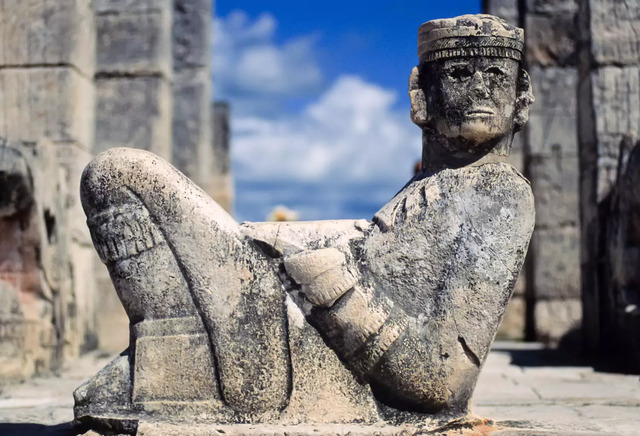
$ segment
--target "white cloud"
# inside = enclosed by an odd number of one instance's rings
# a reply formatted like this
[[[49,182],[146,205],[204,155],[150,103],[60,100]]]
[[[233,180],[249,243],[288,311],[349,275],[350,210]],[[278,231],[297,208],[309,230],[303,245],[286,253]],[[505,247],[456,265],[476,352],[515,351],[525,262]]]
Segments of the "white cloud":
[[[292,39],[280,45],[274,42],[277,24],[273,16],[264,13],[252,22],[243,11],[234,11],[224,18],[214,18],[213,47],[213,55],[214,97],[219,98],[235,98],[235,109],[238,113],[267,115],[282,102],[282,98],[309,94],[318,91],[322,83],[322,75],[314,54],[316,37],[308,35]]]
[[[403,110],[396,109],[397,93],[356,76],[345,74],[326,86],[315,56],[318,40],[310,34],[280,44],[275,42],[277,23],[273,16],[265,14],[252,21],[244,12],[234,12],[224,18],[216,18],[214,24],[214,96],[231,102],[232,152],[235,176],[238,182],[238,211],[241,219],[263,219],[270,209],[280,203],[301,211],[303,219],[352,217],[365,210],[365,217],[380,206],[410,178],[413,165],[421,154],[420,130],[410,122],[408,103]],[[306,104],[296,115],[283,110],[288,98],[306,96]]]
[[[342,76],[315,102],[309,105],[300,116],[286,117],[276,120],[267,120],[254,117],[239,117],[234,120],[233,151],[239,177],[288,180],[317,181],[324,180],[354,182],[381,180],[400,182],[408,180],[411,166],[420,154],[420,130],[410,123],[408,114],[398,113],[392,108],[397,98],[394,92],[366,82],[355,76]]]

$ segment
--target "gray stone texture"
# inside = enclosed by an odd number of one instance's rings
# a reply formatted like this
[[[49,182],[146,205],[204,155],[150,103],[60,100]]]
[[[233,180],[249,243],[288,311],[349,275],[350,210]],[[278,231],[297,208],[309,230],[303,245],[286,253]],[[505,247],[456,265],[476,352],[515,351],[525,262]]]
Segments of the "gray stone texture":
[[[96,19],[97,45],[96,47],[98,72],[102,75],[109,74],[143,75],[156,74],[170,77],[172,65],[171,54],[171,15],[169,11],[154,11],[143,14],[138,13],[130,14],[97,14]]]
[[[231,152],[230,145],[230,108],[228,104],[223,102],[217,102],[212,105],[211,111],[213,131],[212,145],[213,151],[212,161],[213,169],[210,178],[209,193],[214,200],[224,208],[227,212],[232,213],[233,209],[234,190],[233,185],[233,177],[230,159]]]
[[[0,69],[0,105],[3,109],[0,118],[0,133],[8,138],[34,142],[45,136],[55,142],[77,142],[87,147],[92,143],[94,118],[92,81],[72,67],[35,67]]]
[[[96,122],[95,151],[99,152],[115,147],[124,146],[148,150],[167,158],[171,157],[171,118],[172,110],[170,85],[162,77],[147,76],[132,77],[97,78],[95,82],[96,92]]]
[[[66,222],[65,193],[66,185],[57,165],[52,145],[45,143],[7,142],[3,139],[0,143],[0,234],[0,347],[0,381],[22,379],[37,373],[45,373],[62,364],[65,342],[74,344],[77,330],[72,328],[77,314],[75,310],[76,299],[70,281],[70,261]]]
[[[209,193],[210,176],[216,173],[214,169],[211,144],[212,128],[210,111],[211,103],[211,77],[209,68],[191,68],[174,72],[174,77],[172,86],[173,98],[173,110],[172,131],[173,139],[172,162],[177,168]]]
[[[0,6],[0,25],[3,30],[3,42],[0,46],[0,65],[14,67],[26,67],[31,65],[48,66],[68,66],[76,69],[87,77],[92,77],[94,70],[94,46],[92,42],[94,37],[93,18],[90,0],[4,0]]]
[[[92,347],[95,342],[95,307],[94,284],[89,265],[94,257],[77,195],[82,167],[89,161],[94,132],[94,106],[93,77],[95,69],[94,20],[90,0],[20,1],[7,0],[0,5],[0,20],[3,30],[0,52],[0,115],[0,136],[9,140],[9,148],[19,148],[28,169],[33,191],[24,198],[31,198],[32,204],[21,229],[7,227],[1,238],[11,262],[4,264],[12,271],[5,271],[14,278],[24,277],[12,284],[13,293],[21,294],[23,323],[19,327],[23,349],[17,354],[24,359],[14,360],[14,376],[24,377],[58,368],[64,360]],[[11,249],[15,244],[24,247],[17,251]],[[13,189],[9,184],[2,187],[9,191]],[[8,374],[3,374],[0,379],[6,380]]]
[[[211,18],[212,4],[211,0],[173,0],[172,45],[173,79],[173,164],[203,189],[211,195],[212,178],[218,176],[213,163],[211,104],[212,99],[211,78]]]
[[[637,328],[624,322],[624,298],[620,299],[618,277],[614,270],[627,268],[620,257],[620,247],[612,249],[616,242],[609,239],[619,234],[608,226],[626,221],[624,215],[613,209],[624,195],[624,187],[616,185],[622,180],[619,172],[626,152],[636,140],[636,132],[640,124],[638,54],[640,39],[637,34],[639,5],[629,1],[589,1],[580,10],[578,23],[581,37],[579,104],[580,109],[579,132],[582,182],[581,199],[582,259],[584,328],[589,350],[595,353],[610,354],[612,344],[617,344],[617,338],[637,338]],[[610,266],[600,260],[610,258]]]

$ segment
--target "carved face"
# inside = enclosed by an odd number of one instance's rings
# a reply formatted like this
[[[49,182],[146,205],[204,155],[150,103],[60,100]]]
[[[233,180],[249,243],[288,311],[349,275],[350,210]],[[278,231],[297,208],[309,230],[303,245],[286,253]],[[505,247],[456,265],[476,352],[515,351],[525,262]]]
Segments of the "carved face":
[[[513,133],[516,108],[517,81],[520,67],[517,61],[505,58],[477,57],[464,57],[447,59],[430,64],[425,79],[427,102],[431,118],[428,123],[438,134],[456,141],[446,141],[451,147],[460,148],[470,151],[481,145],[490,143]]]

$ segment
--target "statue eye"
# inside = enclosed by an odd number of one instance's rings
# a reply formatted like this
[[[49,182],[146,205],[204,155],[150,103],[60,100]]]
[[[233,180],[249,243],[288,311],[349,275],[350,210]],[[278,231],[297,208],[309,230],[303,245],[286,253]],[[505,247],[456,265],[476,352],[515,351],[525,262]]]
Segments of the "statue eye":
[[[492,66],[487,69],[484,73],[484,74],[495,77],[500,77],[505,75],[506,74],[504,70],[496,66]]]
[[[472,76],[472,72],[470,68],[466,66],[459,66],[451,69],[448,73],[449,77],[456,81],[466,81]]]

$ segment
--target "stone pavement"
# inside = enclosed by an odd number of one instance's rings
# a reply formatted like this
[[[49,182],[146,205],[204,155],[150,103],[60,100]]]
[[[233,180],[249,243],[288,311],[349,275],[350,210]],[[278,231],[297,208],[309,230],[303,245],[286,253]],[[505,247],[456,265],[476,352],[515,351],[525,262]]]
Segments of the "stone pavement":
[[[600,372],[569,357],[545,350],[540,345],[509,342],[496,342],[483,370],[474,398],[474,413],[494,419],[496,431],[491,434],[498,436],[624,436],[640,436],[640,378],[636,375],[623,375]],[[38,378],[23,384],[0,387],[0,436],[68,436],[78,434],[71,427],[73,401],[71,394],[78,385],[109,361],[109,357],[91,354],[75,362],[63,371],[59,377]]]

